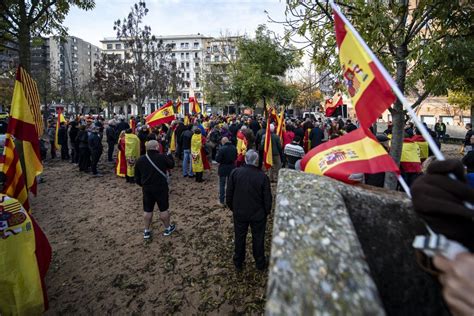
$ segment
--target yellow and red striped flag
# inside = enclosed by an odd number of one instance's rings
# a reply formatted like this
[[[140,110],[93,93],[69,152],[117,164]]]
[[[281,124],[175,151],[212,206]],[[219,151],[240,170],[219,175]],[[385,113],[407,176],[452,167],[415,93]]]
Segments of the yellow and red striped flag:
[[[264,148],[263,157],[263,162],[266,169],[270,169],[273,165],[272,143],[271,137],[270,124],[270,114],[267,119],[265,134]]]
[[[44,280],[51,261],[51,247],[46,237],[34,219],[16,199],[0,194],[0,259],[0,311],[1,315],[41,315],[48,307],[47,293]]]
[[[341,93],[340,94],[339,92],[335,94],[332,99],[327,99],[325,103],[325,113],[326,117],[331,117],[336,111],[338,107],[343,105],[343,101]]]
[[[379,144],[373,135],[368,131],[361,128],[315,147],[304,156],[301,162],[301,168],[306,172],[323,175],[348,183],[354,182],[349,179],[349,175],[357,173],[366,173],[370,174],[384,172],[392,172],[399,173],[399,169],[391,157],[386,151],[383,146]]]
[[[189,97],[189,104],[192,105],[192,113],[194,114],[201,113],[201,108],[199,104],[199,103],[195,97]]]
[[[66,118],[65,120],[63,113],[62,115],[62,110],[59,109],[58,111],[58,115],[55,130],[55,146],[56,150],[60,150],[61,148],[61,146],[58,142],[58,137],[60,125],[62,123],[66,123]]]
[[[25,179],[22,168],[19,155],[16,149],[12,135],[7,132],[5,142],[4,153],[1,159],[1,171],[5,174],[6,180],[3,187],[3,193],[10,197],[18,200],[29,213],[30,209],[28,198],[28,191],[25,183]]]
[[[283,133],[284,133],[286,129],[284,115],[284,111],[283,108],[277,120],[277,135],[279,136],[281,143],[282,145],[283,143]]]
[[[181,113],[181,109],[182,105],[181,99],[179,96],[178,99],[176,101],[176,106],[177,114],[180,114]]]
[[[420,154],[420,148],[416,141],[410,138],[405,138],[403,141],[402,152],[400,160],[400,167],[403,172],[412,173],[422,173],[422,168]]]
[[[339,48],[339,57],[346,86],[356,112],[357,117],[362,127],[369,128],[386,109],[388,109],[395,100],[395,97],[391,90],[390,86],[384,78],[381,72],[357,38],[357,37],[344,22],[343,14],[333,9],[337,47]]]
[[[419,147],[419,149],[421,161],[422,161],[426,160],[429,156],[429,147],[427,142],[423,137],[422,135],[416,135],[411,138],[412,142],[413,140]]]
[[[172,101],[168,101],[167,103],[146,117],[146,123],[151,127],[153,127],[162,124],[168,123],[174,120],[175,119],[175,115],[173,107],[173,103]]]
[[[237,139],[236,150],[237,148],[237,161],[243,163],[244,161],[245,155],[247,151],[248,142],[245,136],[241,130],[239,130],[236,135]]]
[[[34,194],[36,194],[36,176],[42,173],[43,169],[39,147],[39,136],[43,131],[43,123],[39,107],[39,94],[34,81],[23,68],[18,67],[16,77],[11,107],[7,133],[11,135],[17,140],[21,142],[23,156],[21,157],[24,162],[24,175],[26,179],[26,187]]]

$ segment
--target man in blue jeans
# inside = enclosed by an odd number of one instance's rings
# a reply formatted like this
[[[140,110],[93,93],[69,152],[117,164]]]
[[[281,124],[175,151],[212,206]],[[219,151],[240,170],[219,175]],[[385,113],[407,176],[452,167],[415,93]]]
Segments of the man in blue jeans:
[[[227,179],[231,172],[235,167],[235,162],[237,158],[237,150],[235,146],[231,143],[227,137],[223,137],[221,140],[222,145],[219,149],[216,155],[216,160],[219,164],[218,170],[219,180],[219,203],[223,206],[225,206],[225,188]]]
[[[181,140],[183,152],[183,163],[182,167],[183,177],[194,177],[194,174],[192,170],[192,166],[191,145],[191,139],[193,135],[193,132],[191,131],[192,125],[188,125],[187,127],[186,125],[186,129],[181,135]]]

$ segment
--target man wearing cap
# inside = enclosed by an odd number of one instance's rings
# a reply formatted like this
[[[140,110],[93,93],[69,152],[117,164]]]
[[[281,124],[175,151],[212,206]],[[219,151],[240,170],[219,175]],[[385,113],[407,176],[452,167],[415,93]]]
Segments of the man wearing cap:
[[[167,170],[174,168],[174,161],[170,153],[167,155],[159,153],[159,143],[155,140],[150,140],[145,144],[146,148],[146,154],[140,157],[135,164],[135,182],[142,187],[143,197],[144,221],[144,239],[148,240],[152,237],[151,230],[151,226],[154,207],[157,203],[160,213],[160,218],[165,227],[164,236],[168,236],[176,230],[176,225],[170,223],[169,202],[169,191]]]
[[[269,178],[265,173],[258,168],[258,162],[259,158],[258,153],[252,149],[247,151],[245,158],[245,165],[232,171],[227,182],[226,199],[226,204],[233,213],[235,238],[234,239],[234,254],[233,259],[236,270],[241,272],[245,260],[246,244],[246,238],[249,225],[252,233],[252,246],[256,267],[259,271],[264,271],[267,265],[264,250],[264,246],[266,219],[271,210],[272,204],[272,196]]]

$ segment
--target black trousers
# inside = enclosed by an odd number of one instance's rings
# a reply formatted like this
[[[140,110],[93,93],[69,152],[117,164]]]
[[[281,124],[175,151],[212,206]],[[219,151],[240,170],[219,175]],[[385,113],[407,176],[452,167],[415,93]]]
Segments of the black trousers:
[[[69,150],[67,142],[66,144],[62,145],[61,146],[61,159],[64,160],[68,160],[70,158],[69,155]]]
[[[80,151],[79,147],[79,143],[75,142],[73,145],[72,158],[72,162],[75,163],[79,163]]]
[[[113,157],[115,142],[108,142],[108,160],[109,162],[113,161]]]
[[[196,182],[203,182],[203,172],[195,172]]]
[[[94,175],[98,173],[97,168],[98,163],[100,159],[100,157],[102,153],[102,151],[92,151],[91,154],[91,166],[92,172]]]
[[[263,163],[263,153],[264,153],[263,149],[259,149],[259,157],[258,168],[261,169],[262,169]]]
[[[90,152],[89,148],[85,147],[86,148],[80,148],[79,151],[79,167],[80,171],[88,171],[90,164],[91,166],[90,156]]]
[[[242,267],[245,260],[246,246],[246,237],[248,232],[248,228],[250,225],[252,236],[252,247],[253,255],[257,269],[264,269],[266,261],[264,250],[264,242],[266,222],[266,218],[260,221],[239,221],[234,218],[234,226],[235,240],[234,244],[235,248],[233,260],[236,267]]]
[[[51,142],[50,153],[51,151],[51,157],[52,159],[56,158],[56,150],[54,142],[55,141]]]

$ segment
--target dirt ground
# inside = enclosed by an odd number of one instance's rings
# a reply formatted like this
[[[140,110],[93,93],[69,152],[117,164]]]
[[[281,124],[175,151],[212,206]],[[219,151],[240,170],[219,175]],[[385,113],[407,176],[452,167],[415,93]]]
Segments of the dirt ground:
[[[247,247],[247,264],[242,274],[235,274],[232,263],[233,233],[231,213],[218,205],[218,181],[216,164],[205,175],[205,182],[200,184],[191,179],[181,177],[180,166],[173,171],[170,199],[173,220],[177,225],[177,231],[168,237],[162,236],[163,227],[155,214],[153,227],[154,239],[150,242],[144,242],[142,235],[142,203],[141,190],[137,185],[129,184],[113,174],[113,166],[103,161],[100,167],[104,177],[97,178],[79,172],[77,166],[56,159],[46,161],[44,167],[45,183],[40,184],[37,197],[32,199],[33,214],[48,237],[53,250],[53,258],[46,282],[48,290],[50,308],[46,315],[87,314],[185,314],[262,314],[264,310],[267,275],[256,271],[250,251],[250,238]],[[443,145],[443,151],[448,157],[459,158],[459,145]],[[266,251],[270,249],[272,222],[271,217],[267,226]]]
[[[113,175],[113,165],[103,162],[101,166],[103,177],[95,178],[88,174],[80,173],[77,166],[56,159],[45,162],[44,171],[45,183],[40,184],[37,197],[32,199],[33,214],[48,237],[53,250],[53,260],[46,280],[50,306],[47,315],[86,314],[186,314],[262,314],[264,309],[267,275],[255,269],[249,238],[246,266],[242,274],[235,273],[232,262],[233,244],[233,229],[230,211],[219,206],[217,167],[213,164],[211,172],[204,173],[205,183],[197,183],[192,179],[181,177],[180,168],[173,171],[170,199],[172,219],[177,225],[177,231],[168,237],[162,236],[163,227],[155,212],[153,228],[155,238],[150,242],[144,242],[142,234],[142,199],[141,188]],[[267,228],[267,253],[270,247],[272,223],[270,218]]]

